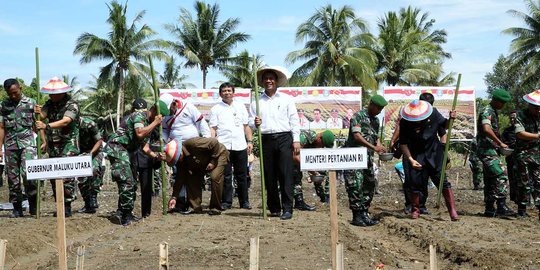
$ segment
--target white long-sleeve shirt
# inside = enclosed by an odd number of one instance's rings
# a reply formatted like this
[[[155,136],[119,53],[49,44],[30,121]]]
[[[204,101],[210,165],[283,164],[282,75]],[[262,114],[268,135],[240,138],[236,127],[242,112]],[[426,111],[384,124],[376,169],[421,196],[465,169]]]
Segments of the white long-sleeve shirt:
[[[162,121],[163,135],[164,139],[166,142],[170,139],[177,139],[183,141],[196,137],[203,137],[210,138],[211,136],[209,127],[203,116],[197,108],[193,105],[191,103],[183,102],[183,106],[179,108],[174,115],[164,117]]]
[[[299,119],[296,107],[293,99],[284,94],[277,92],[270,98],[265,92],[261,96],[259,102],[259,107],[260,117],[262,121],[261,126],[261,134],[270,134],[284,132],[292,132],[294,142],[300,142],[300,130]],[[250,125],[255,128],[254,120],[256,113],[256,103],[252,101],[250,108]]]
[[[211,108],[210,115],[209,126],[212,128],[216,128],[216,137],[220,143],[221,143],[229,150],[238,151],[245,150],[247,147],[245,131],[245,125],[248,125],[248,112],[245,105],[234,101],[229,105],[223,101]]]

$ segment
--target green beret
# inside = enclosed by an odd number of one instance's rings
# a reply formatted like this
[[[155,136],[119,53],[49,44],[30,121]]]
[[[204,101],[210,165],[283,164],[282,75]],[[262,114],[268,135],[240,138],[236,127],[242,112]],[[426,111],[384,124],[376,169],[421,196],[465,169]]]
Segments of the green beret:
[[[322,140],[324,147],[328,148],[332,148],[334,145],[335,136],[334,133],[329,130],[325,130],[322,134]]]
[[[374,104],[381,107],[385,107],[388,103],[383,96],[379,95],[375,95],[373,96],[372,96],[370,101]]]
[[[495,100],[497,100],[505,103],[510,101],[511,100],[511,96],[507,91],[503,89],[497,88],[492,93],[492,98]]]
[[[169,114],[169,108],[168,108],[166,103],[164,101],[160,100],[159,101],[159,114],[161,114],[163,116],[168,116]],[[156,106],[156,105],[157,104],[153,105]]]

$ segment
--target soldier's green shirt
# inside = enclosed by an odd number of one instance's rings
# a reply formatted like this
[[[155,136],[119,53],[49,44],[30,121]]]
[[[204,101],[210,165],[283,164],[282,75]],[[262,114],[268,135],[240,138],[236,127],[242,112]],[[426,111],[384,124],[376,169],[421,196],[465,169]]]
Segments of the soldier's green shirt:
[[[8,98],[0,103],[0,120],[4,125],[4,130],[5,134],[4,141],[5,149],[11,150],[22,149],[35,146],[35,142],[32,129],[35,118],[34,117],[34,108],[36,103],[34,99],[29,98],[22,94],[20,102],[15,102]]]
[[[312,145],[316,139],[317,134],[315,131],[311,130],[301,130],[300,133],[300,137],[301,147],[304,148],[311,148],[314,146]],[[303,145],[302,143],[303,141]]]
[[[346,147],[358,147],[362,146],[354,139],[354,133],[359,132],[365,140],[374,145],[377,143],[379,134],[378,133],[380,125],[379,119],[375,116],[369,116],[367,109],[363,109],[355,113],[351,119],[351,123],[347,140],[345,144]],[[368,148],[368,153],[372,154],[372,150]]]
[[[46,113],[49,123],[55,122],[61,120],[65,117],[71,118],[72,120],[67,126],[60,129],[47,129],[46,134],[49,153],[52,157],[77,155],[80,151],[79,144],[79,122],[80,112],[78,103],[72,99],[70,95],[66,95],[63,99],[58,102],[53,102],[50,99],[43,105],[42,112]]]
[[[102,135],[97,125],[91,118],[87,117],[80,117],[79,130],[80,128],[79,134],[80,136],[79,145],[82,153],[89,153],[92,149],[98,140],[102,139]]]
[[[539,133],[540,121],[540,117],[535,117],[529,113],[527,109],[525,109],[518,112],[517,114],[515,128],[515,133],[517,134],[524,131],[535,134]],[[536,152],[540,150],[540,140],[532,140],[528,141],[526,140],[522,140],[516,137],[516,147],[515,147],[518,152]]]
[[[483,129],[483,124],[489,124],[491,128],[497,137],[501,138],[500,134],[499,125],[499,120],[497,111],[490,105],[489,105],[481,109],[478,117],[477,134],[477,154],[481,156],[497,156],[496,145],[497,145],[492,139],[488,138]]]
[[[126,149],[131,152],[136,150],[147,142],[148,142],[148,137],[146,137],[141,140],[139,140],[136,136],[135,130],[138,128],[142,128],[149,125],[146,112],[133,112],[123,120],[120,126],[116,132],[109,138],[109,143],[115,143],[123,145]]]

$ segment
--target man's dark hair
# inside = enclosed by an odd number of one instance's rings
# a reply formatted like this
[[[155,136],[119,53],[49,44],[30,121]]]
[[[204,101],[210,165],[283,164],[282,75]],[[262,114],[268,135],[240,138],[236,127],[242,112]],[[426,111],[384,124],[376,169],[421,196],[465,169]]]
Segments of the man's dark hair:
[[[222,90],[225,88],[231,88],[233,93],[235,92],[235,88],[233,84],[229,82],[224,82],[226,83],[222,83],[219,87],[219,94],[221,94]]]
[[[419,98],[419,100],[421,100],[426,101],[432,105],[433,105],[435,100],[433,94],[429,93],[425,92],[427,93],[422,93]]]
[[[11,88],[11,86],[15,85],[20,86],[19,82],[15,79],[14,78],[10,78],[10,79],[5,80],[3,86],[4,86],[4,90],[7,91]]]
[[[316,107],[313,111],[313,112],[318,111],[320,114],[321,112],[321,110],[317,108]]]

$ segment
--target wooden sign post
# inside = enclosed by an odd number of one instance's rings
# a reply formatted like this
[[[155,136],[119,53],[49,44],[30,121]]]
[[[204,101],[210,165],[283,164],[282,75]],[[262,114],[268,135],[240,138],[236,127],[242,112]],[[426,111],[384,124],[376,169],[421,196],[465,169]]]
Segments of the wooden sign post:
[[[55,179],[56,192],[57,228],[57,244],[59,260],[59,265],[58,269],[63,270],[67,270],[67,259],[66,244],[65,221],[64,196],[64,186],[63,179],[68,178],[91,176],[93,175],[92,162],[91,155],[85,156],[78,156],[57,158],[43,159],[27,160],[26,163],[27,180],[51,179]]]
[[[357,147],[353,148],[346,148],[328,149],[324,148],[318,149],[301,149],[300,154],[300,166],[302,171],[320,171],[329,170],[329,182],[330,216],[331,238],[332,264],[332,270],[338,270],[343,268],[343,246],[339,244],[338,221],[338,211],[336,170],[365,169],[368,161],[367,150],[365,147]],[[342,251],[338,254],[338,243]]]

